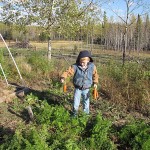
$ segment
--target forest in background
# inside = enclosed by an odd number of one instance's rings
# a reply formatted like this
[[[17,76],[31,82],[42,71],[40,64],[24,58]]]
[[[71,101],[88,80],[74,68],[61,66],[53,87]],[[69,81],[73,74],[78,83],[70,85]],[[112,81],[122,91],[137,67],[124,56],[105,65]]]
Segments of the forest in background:
[[[124,33],[123,35],[124,30],[124,26],[123,24],[118,22],[108,21],[106,11],[103,16],[103,22],[101,23],[93,24],[92,22],[88,22],[87,25],[81,26],[80,25],[80,30],[74,36],[65,34],[65,33],[61,34],[56,31],[52,31],[52,40],[59,40],[82,41],[87,43],[87,45],[90,44],[97,44],[102,47],[102,49],[106,50],[110,50],[121,51],[123,50],[123,42],[122,44]],[[140,52],[141,51],[150,51],[150,22],[149,17],[147,14],[146,16],[141,18],[139,14],[137,22],[136,20],[135,22],[136,18],[133,14],[131,22],[133,24],[129,27],[128,32],[127,49],[129,52],[134,51]],[[21,26],[1,22],[0,25],[0,32],[4,38],[4,39],[9,40],[13,40],[13,41],[25,43],[26,42],[35,41],[46,42],[48,37],[46,33],[42,31],[41,27],[35,26],[28,26],[23,30],[22,31]],[[92,50],[92,45],[91,48]]]
[[[37,0],[31,1],[22,1],[20,2],[16,1],[10,2],[9,0],[1,1],[1,9],[3,10],[1,13],[0,33],[1,33],[5,40],[13,40],[17,42],[20,41],[24,43],[31,41],[38,41],[61,40],[70,40],[83,41],[91,45],[90,49],[92,50],[94,44],[99,44],[102,48],[107,50],[124,51],[124,56],[126,53],[126,51],[137,51],[137,52],[150,50],[150,23],[148,11],[149,9],[146,7],[147,3],[143,1],[135,0],[137,1],[129,0],[122,0],[125,4],[125,12],[124,16],[122,16],[110,7],[112,10],[112,15],[111,17],[107,15],[107,11],[102,12],[103,6],[111,2],[115,3],[115,1],[111,1],[105,0],[101,1],[95,0],[83,1],[77,0],[65,1],[53,1],[45,0],[41,2]],[[140,8],[144,10],[138,13],[136,12]],[[118,18],[117,21],[114,17],[115,14]],[[48,47],[51,47],[50,42]]]

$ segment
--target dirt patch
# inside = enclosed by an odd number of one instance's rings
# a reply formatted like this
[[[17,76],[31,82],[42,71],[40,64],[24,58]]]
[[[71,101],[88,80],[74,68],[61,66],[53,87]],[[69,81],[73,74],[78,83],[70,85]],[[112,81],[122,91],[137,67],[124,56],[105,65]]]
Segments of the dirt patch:
[[[15,87],[11,86],[9,86],[4,82],[1,80],[0,81],[0,103],[5,102],[7,102],[5,103],[11,102],[12,99],[16,97],[15,92]]]
[[[19,124],[22,122],[24,122],[26,120],[22,114],[22,116],[19,114],[15,114],[17,113],[13,111],[13,108],[11,108],[13,105],[15,98],[19,98],[20,95],[21,97],[22,92],[19,92],[23,89],[18,89],[18,86],[11,85],[7,85],[4,81],[0,80],[0,134],[3,135],[6,133],[7,134],[11,134],[9,133],[14,132],[18,125]],[[21,100],[20,98],[20,102],[24,102]],[[0,137],[0,142],[2,141]],[[18,106],[19,108],[19,103]]]
[[[4,102],[8,103],[10,102],[15,98],[19,97],[20,98],[24,96],[24,91],[25,93],[28,89],[29,88],[22,87],[17,85],[11,84],[8,85],[1,80],[0,81],[0,103]]]
[[[9,105],[5,103],[1,103],[0,106],[0,127],[12,129],[10,130],[14,130],[15,129],[17,124],[23,120],[20,118],[15,114],[14,114],[10,111],[9,110]]]

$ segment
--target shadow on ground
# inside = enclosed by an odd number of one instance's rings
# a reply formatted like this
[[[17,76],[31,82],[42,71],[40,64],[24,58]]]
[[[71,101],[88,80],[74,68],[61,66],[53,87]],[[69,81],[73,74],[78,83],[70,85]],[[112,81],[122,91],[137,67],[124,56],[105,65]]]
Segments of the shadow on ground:
[[[15,131],[9,128],[6,128],[2,126],[0,126],[0,145],[5,142],[6,139],[9,138],[14,135]]]

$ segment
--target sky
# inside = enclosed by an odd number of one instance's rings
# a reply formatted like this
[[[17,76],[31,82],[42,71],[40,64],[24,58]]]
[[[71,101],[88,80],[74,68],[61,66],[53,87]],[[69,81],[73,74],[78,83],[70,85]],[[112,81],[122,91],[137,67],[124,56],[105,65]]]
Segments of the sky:
[[[126,14],[127,10],[126,12],[127,8],[126,5],[125,0],[93,0],[94,3],[96,3],[96,6],[99,7],[103,14],[104,11],[106,11],[106,16],[107,14],[108,19],[112,18],[113,15],[113,20],[115,21],[119,21],[119,17],[117,16],[123,17],[121,18],[125,18]],[[142,6],[144,7],[136,8],[135,8],[134,12],[133,10],[134,15],[141,14],[139,15],[144,14],[147,13],[145,12],[150,12],[150,0],[142,0],[140,1],[147,4]],[[137,7],[136,3],[132,3],[130,7],[129,7],[131,11],[136,5]],[[84,0],[88,3],[92,1],[90,0]],[[0,4],[0,13],[2,10],[1,6],[1,1]],[[139,1],[137,0],[129,0],[132,1]],[[149,11],[148,10],[146,7],[149,7]],[[1,15],[0,17],[1,19]]]
[[[102,5],[101,9],[104,13],[105,10],[107,15],[110,19],[111,16],[113,16],[114,20],[119,20],[119,19],[118,15],[119,16],[125,19],[127,10],[127,6],[126,5],[125,0],[110,0],[110,2],[108,2]],[[135,3],[131,3],[130,7],[129,8],[130,11],[134,9],[133,13],[137,16],[138,14],[143,15],[146,13],[149,13],[150,11],[150,0],[141,0],[142,3],[140,3],[141,5],[142,6],[137,8],[138,5]],[[129,1],[134,1],[134,2],[137,0],[131,0]],[[144,3],[145,3],[145,5],[141,4]]]

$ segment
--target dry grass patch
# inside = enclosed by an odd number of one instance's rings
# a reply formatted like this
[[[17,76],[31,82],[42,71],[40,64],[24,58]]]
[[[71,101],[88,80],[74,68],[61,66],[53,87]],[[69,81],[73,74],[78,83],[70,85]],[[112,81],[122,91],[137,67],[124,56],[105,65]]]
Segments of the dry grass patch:
[[[0,41],[0,48],[5,47],[4,42],[2,41]]]
[[[51,45],[52,43],[52,48],[57,49],[67,48],[68,50],[68,48],[73,49],[74,47],[74,45],[82,44],[82,42],[74,41],[52,41]],[[30,42],[31,45],[35,46],[39,49],[46,49],[47,51],[48,43],[46,42]]]

